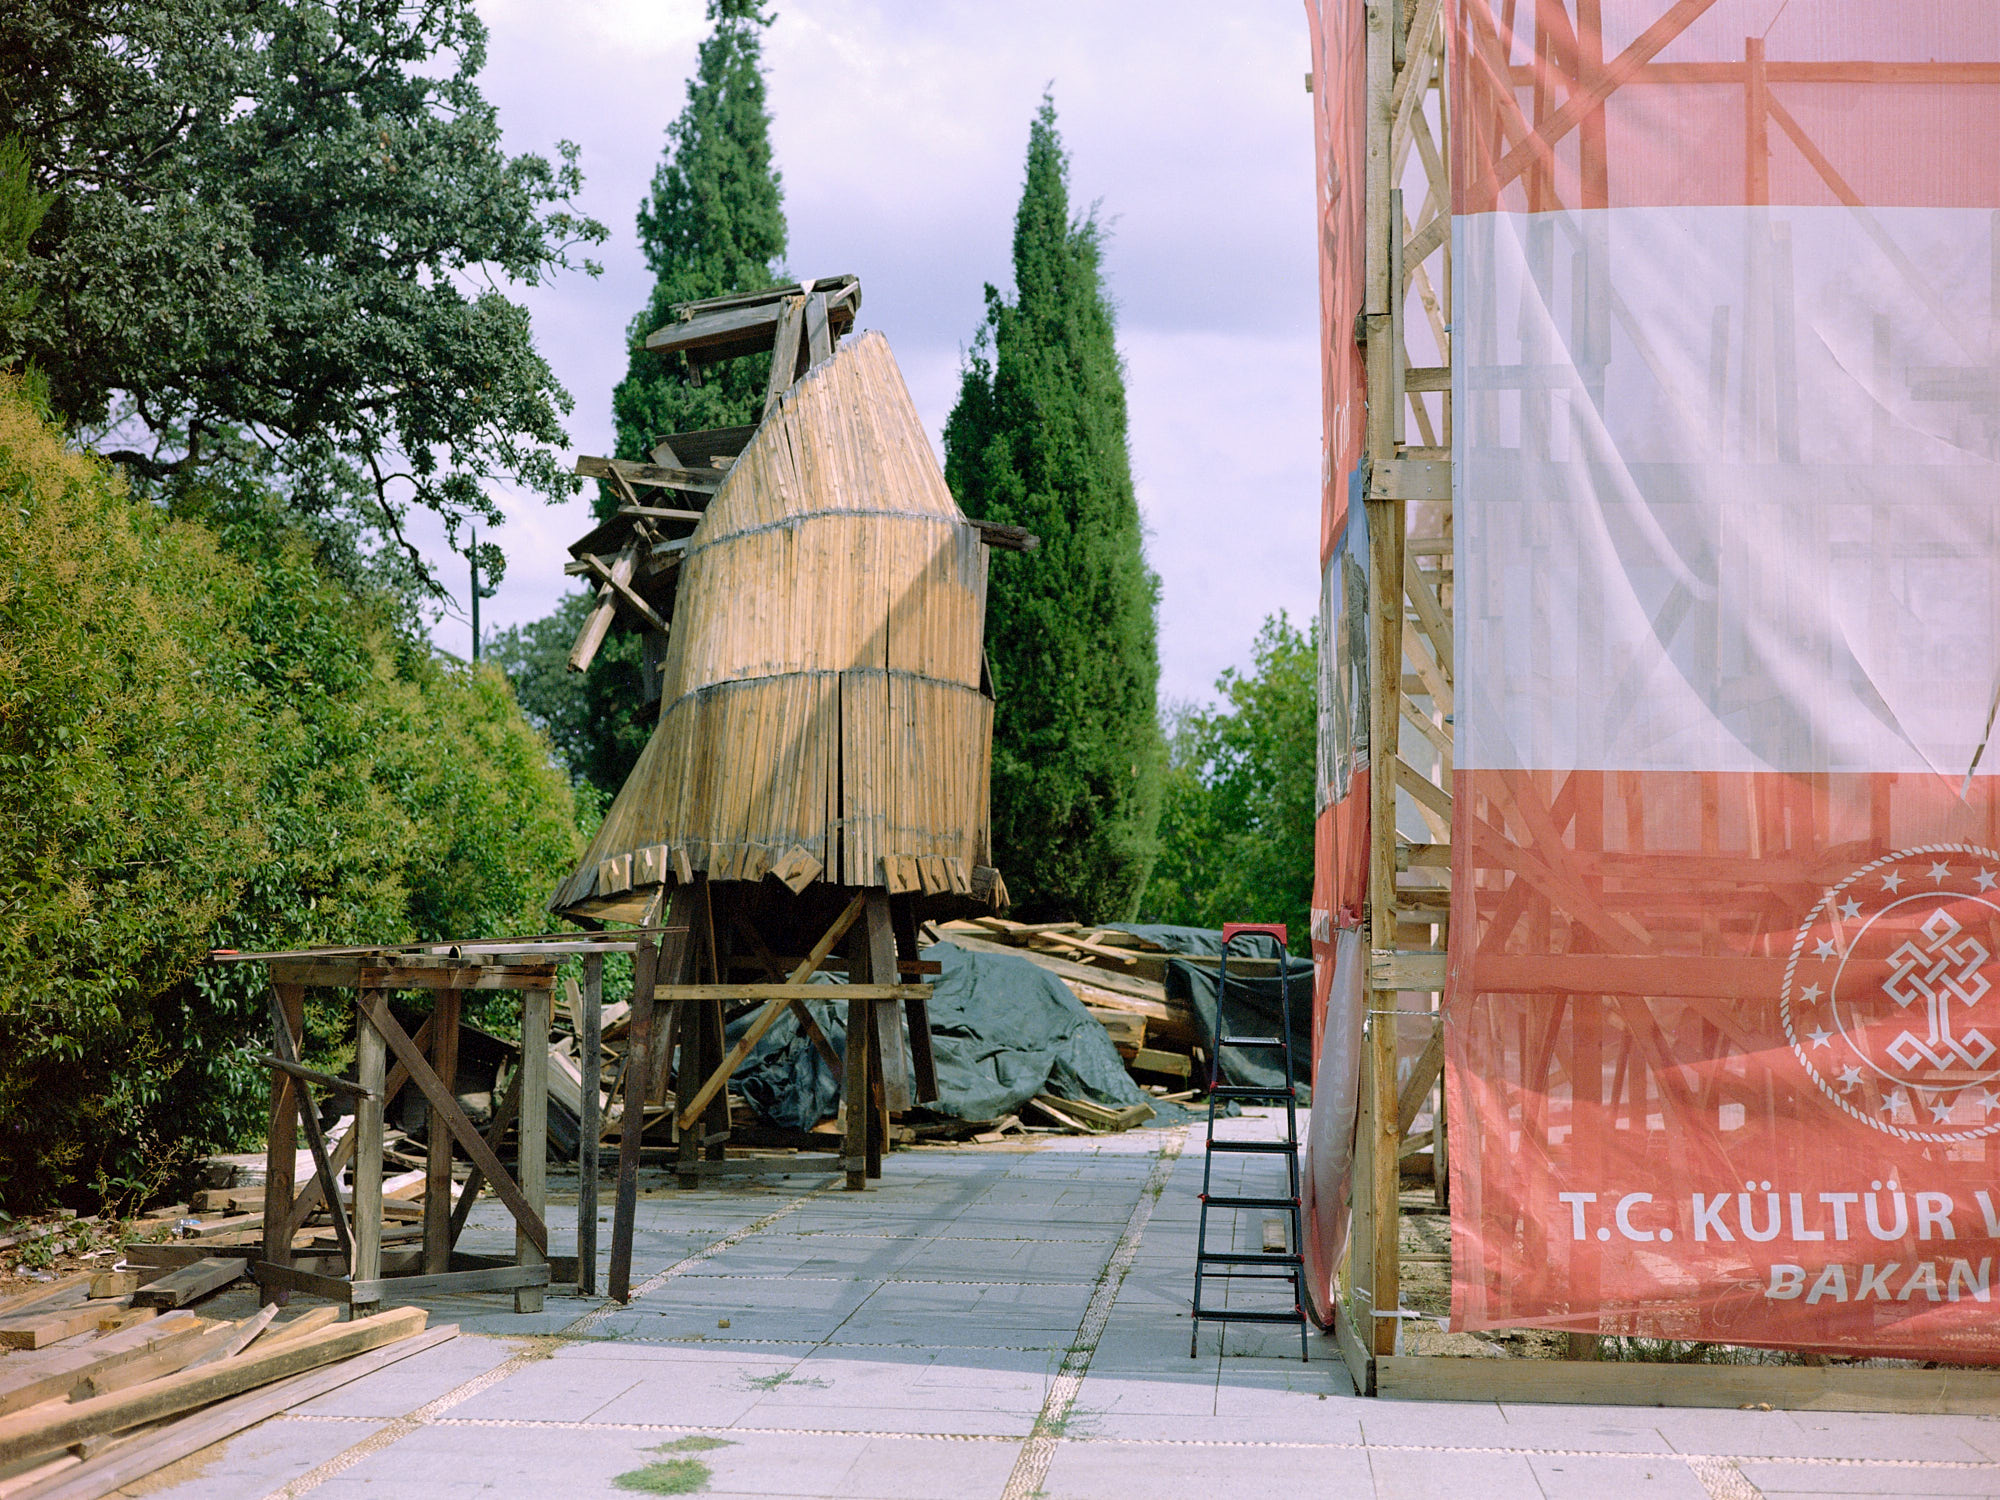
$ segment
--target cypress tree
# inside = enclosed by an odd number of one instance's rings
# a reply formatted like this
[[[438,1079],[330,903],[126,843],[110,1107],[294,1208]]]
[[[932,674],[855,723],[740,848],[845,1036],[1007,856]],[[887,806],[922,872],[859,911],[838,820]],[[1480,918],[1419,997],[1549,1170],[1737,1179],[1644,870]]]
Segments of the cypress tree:
[[[1101,275],[1103,233],[1093,213],[1071,219],[1066,164],[1052,101],[1045,97],[1030,130],[1025,182],[1013,240],[1014,301],[986,286],[987,316],[967,360],[960,397],[945,429],[947,481],[969,516],[1028,527],[1042,538],[1038,553],[996,559],[988,595],[988,648],[996,699],[992,789],[994,854],[1023,917],[1116,921],[1132,916],[1154,857],[1165,757],[1155,710],[1157,578],[1147,569],[1129,462],[1123,373]]]
[[[761,289],[776,284],[787,241],[780,175],[773,169],[764,79],[761,70],[761,31],[771,23],[762,0],[708,0],[711,33],[701,44],[685,107],[667,131],[668,147],[637,217],[641,244],[656,281],[647,305],[630,324],[631,362],[613,397],[618,457],[646,459],[655,436],[673,432],[756,422],[767,377],[767,359],[737,359],[708,371],[701,385],[693,384],[685,357],[645,353],[643,338],[670,319],[673,304]]]
[[[755,423],[759,418],[769,359],[743,358],[709,370],[697,386],[682,356],[662,357],[643,350],[644,337],[670,319],[672,305],[776,285],[787,238],[779,174],[773,169],[764,78],[760,67],[762,30],[771,23],[762,0],[708,0],[711,32],[701,45],[685,105],[667,130],[667,148],[638,214],[639,239],[656,283],[646,305],[628,325],[629,366],[612,397],[617,457],[646,460],[656,437],[669,432]],[[492,654],[507,669],[523,706],[553,737],[577,779],[587,781],[608,797],[615,796],[650,736],[654,715],[640,700],[640,639],[626,632],[609,635],[585,674],[566,671],[566,651],[585,612],[583,596],[573,595],[550,616],[501,635]],[[615,512],[616,500],[602,489],[596,503],[600,520]]]

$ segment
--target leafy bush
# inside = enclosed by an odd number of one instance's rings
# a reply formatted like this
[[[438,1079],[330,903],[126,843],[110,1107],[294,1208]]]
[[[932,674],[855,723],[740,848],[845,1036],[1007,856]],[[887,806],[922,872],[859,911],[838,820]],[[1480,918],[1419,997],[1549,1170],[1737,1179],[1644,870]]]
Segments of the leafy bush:
[[[1226,921],[1284,921],[1295,952],[1304,952],[1309,923],[1313,868],[1316,647],[1314,634],[1297,629],[1282,612],[1266,620],[1253,647],[1253,672],[1226,671],[1216,683],[1224,705],[1206,709],[1183,704],[1166,714],[1169,762],[1160,832],[1161,851],[1140,904],[1146,921],[1218,927]]]
[[[581,849],[575,801],[543,738],[523,719],[500,673],[440,660],[403,624],[398,601],[334,579],[275,497],[252,486],[183,489],[168,508],[135,503],[101,461],[66,449],[11,382],[0,383],[0,1036],[0,1206],[17,1212],[51,1196],[137,1199],[169,1185],[200,1155],[261,1134],[266,1003],[259,971],[200,966],[208,947],[270,948],[539,930],[545,896]],[[331,1001],[309,1017],[311,1049],[328,1060],[343,1051],[352,1020]]]

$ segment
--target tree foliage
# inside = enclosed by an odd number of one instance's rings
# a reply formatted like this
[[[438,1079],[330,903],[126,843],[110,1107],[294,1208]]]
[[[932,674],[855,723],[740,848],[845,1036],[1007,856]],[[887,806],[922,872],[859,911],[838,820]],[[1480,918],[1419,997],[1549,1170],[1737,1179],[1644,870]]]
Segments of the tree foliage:
[[[562,143],[555,158],[504,155],[494,111],[477,89],[487,35],[467,0],[16,0],[0,9],[0,137],[17,136],[50,203],[28,258],[37,300],[0,359],[28,358],[44,373],[56,413],[123,446],[117,457],[141,480],[185,477],[242,459],[246,436],[301,510],[348,509],[397,538],[409,504],[439,511],[455,539],[466,518],[500,519],[484,482],[501,474],[554,498],[575,490],[556,458],[570,401],[532,344],[528,316],[495,282],[537,283],[606,231],[570,210],[580,183],[574,146]],[[496,579],[505,559],[489,544],[481,563]]]
[[[582,850],[574,803],[543,739],[523,719],[500,673],[442,661],[397,624],[397,602],[332,577],[279,498],[250,484],[181,486],[171,508],[134,503],[101,460],[69,450],[8,379],[0,383],[0,1036],[0,1207],[19,1210],[61,1190],[72,1197],[142,1197],[203,1153],[253,1137],[262,1127],[264,996],[257,973],[198,965],[209,947],[279,948],[326,942],[383,942],[537,929],[550,885]],[[329,1006],[311,1017],[311,1038],[322,1057],[345,1044],[347,1017]]]
[[[656,282],[646,305],[631,321],[628,371],[612,396],[617,457],[645,460],[662,433],[755,423],[760,416],[769,360],[743,357],[710,369],[696,385],[684,358],[645,353],[644,336],[670,320],[673,305],[776,285],[787,240],[780,177],[773,166],[761,55],[762,31],[771,23],[760,0],[709,0],[710,33],[701,45],[682,111],[667,129],[667,148],[637,217],[640,242]],[[499,635],[488,654],[506,669],[527,712],[547,731],[576,779],[607,800],[622,787],[653,729],[654,716],[641,691],[639,642],[632,634],[612,633],[583,674],[566,670],[567,653],[594,595],[589,589],[567,596],[552,615]],[[599,517],[608,516],[616,503],[607,490],[598,496]]]
[[[771,23],[761,0],[709,0],[710,35],[702,42],[683,110],[667,129],[667,148],[638,216],[639,239],[656,283],[647,304],[630,325],[630,365],[613,398],[619,457],[644,460],[658,434],[756,422],[768,374],[768,359],[744,358],[726,362],[694,385],[684,358],[645,353],[643,338],[669,320],[674,304],[761,289],[778,283],[787,240],[780,175],[772,164],[760,34]]]
[[[1309,927],[1313,875],[1317,652],[1313,634],[1299,631],[1283,612],[1266,620],[1254,644],[1252,672],[1227,671],[1216,681],[1222,704],[1208,709],[1182,706],[1168,715],[1169,764],[1160,834],[1161,852],[1141,903],[1147,921],[1214,927],[1229,921],[1283,921],[1289,926],[1294,950],[1302,950]]]
[[[1123,373],[1101,274],[1102,232],[1093,214],[1073,220],[1053,103],[1045,99],[1031,128],[1025,181],[1013,241],[1014,301],[986,287],[987,317],[966,364],[960,396],[945,429],[947,480],[968,515],[1029,528],[1042,539],[1037,554],[997,560],[989,587],[987,640],[997,701],[992,776],[994,853],[1022,915],[1111,921],[1131,915],[1154,857],[1164,753],[1155,713],[1157,581],[1146,566],[1129,462]]]

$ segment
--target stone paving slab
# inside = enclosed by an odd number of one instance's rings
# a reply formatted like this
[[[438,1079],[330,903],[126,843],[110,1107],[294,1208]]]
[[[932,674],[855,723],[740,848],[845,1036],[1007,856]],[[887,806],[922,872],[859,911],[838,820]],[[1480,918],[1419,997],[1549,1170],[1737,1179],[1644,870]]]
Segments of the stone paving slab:
[[[424,1305],[464,1334],[203,1453],[148,1491],[183,1500],[616,1496],[615,1479],[658,1458],[660,1445],[701,1433],[729,1444],[693,1455],[709,1472],[703,1495],[891,1500],[1230,1494],[1558,1500],[1753,1500],[1756,1495],[2000,1496],[2000,1419],[1361,1400],[1329,1340],[1315,1332],[1302,1364],[1295,1328],[1203,1325],[1198,1359],[1186,1352],[1202,1161],[1166,1129],[1099,1138],[1042,1137],[1034,1149],[912,1151],[893,1154],[868,1194],[847,1195],[831,1177],[733,1181],[682,1194],[657,1172],[645,1173],[633,1258],[637,1300],[629,1307],[551,1296],[543,1314],[514,1317],[507,1296],[438,1299]],[[483,1204],[473,1219],[484,1244],[512,1247],[504,1212]],[[558,1197],[548,1216],[557,1253],[573,1244],[574,1206]],[[1262,1244],[1261,1214],[1213,1226],[1244,1247]],[[1229,1159],[1215,1183],[1240,1186],[1271,1164]],[[1255,1112],[1231,1129],[1272,1131]]]

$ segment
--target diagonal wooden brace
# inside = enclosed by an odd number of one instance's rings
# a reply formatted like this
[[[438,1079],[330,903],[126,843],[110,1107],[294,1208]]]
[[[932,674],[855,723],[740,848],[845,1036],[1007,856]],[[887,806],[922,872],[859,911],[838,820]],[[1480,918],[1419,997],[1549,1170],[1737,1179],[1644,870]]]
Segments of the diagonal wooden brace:
[[[795,1003],[794,997],[775,997],[766,1003],[743,1035],[677,1116],[677,1127],[683,1131],[688,1130],[735,1070],[789,1005]],[[823,962],[862,914],[867,902],[866,892],[856,894],[837,920],[786,980],[787,984],[802,984]]]
[[[329,1205],[336,1234],[344,1260],[352,1272],[354,1262],[354,1242],[347,1216],[339,1201],[337,1178],[320,1125],[316,1106],[304,1080],[290,1078],[290,1090],[314,1160],[316,1180]],[[270,998],[277,1055],[285,1062],[297,1065],[297,1054],[287,1020],[277,994],[273,991]]]
[[[540,1215],[535,1212],[487,1143],[465,1115],[455,1096],[441,1083],[411,1039],[396,1022],[378,993],[362,992],[357,998],[357,1005],[382,1034],[396,1058],[406,1066],[411,1078],[433,1108],[433,1119],[441,1119],[472,1161],[481,1169],[518,1224],[542,1254],[547,1255],[547,1229]]]
[[[286,1242],[301,1229],[324,1199],[324,1190],[320,1178],[316,1175],[299,1192],[293,1203],[287,1228]],[[331,1166],[336,1178],[352,1158],[358,1143],[354,1132],[349,1131],[331,1151]],[[399,1060],[389,1075],[385,1089],[384,1108],[392,1104],[408,1081],[408,1071]],[[412,1039],[421,1052],[429,1046],[433,1020],[428,1016]]]

